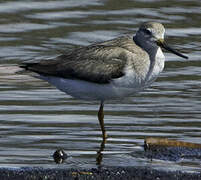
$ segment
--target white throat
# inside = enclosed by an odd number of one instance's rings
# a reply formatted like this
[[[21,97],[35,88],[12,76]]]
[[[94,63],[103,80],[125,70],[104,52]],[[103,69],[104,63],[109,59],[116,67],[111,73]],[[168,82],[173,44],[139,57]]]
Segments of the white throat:
[[[149,58],[154,58],[152,59],[151,60],[151,64],[149,72],[147,76],[147,79],[148,85],[154,81],[162,71],[164,68],[165,61],[165,57],[160,47],[157,50],[157,51],[155,55],[155,56]]]

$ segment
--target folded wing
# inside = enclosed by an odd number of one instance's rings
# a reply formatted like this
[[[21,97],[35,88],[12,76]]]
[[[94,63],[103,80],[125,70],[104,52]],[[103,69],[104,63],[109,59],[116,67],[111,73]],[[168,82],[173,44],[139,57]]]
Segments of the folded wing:
[[[38,62],[32,63],[24,63],[21,67],[34,72],[38,73],[42,75],[55,76],[64,78],[84,80],[97,83],[109,83],[113,79],[121,77],[124,75],[124,68],[126,64],[127,60],[125,55],[128,51],[128,50],[120,46],[119,42],[122,42],[122,38],[121,40],[115,39],[116,40],[107,41],[103,43],[93,45],[76,49],[68,53],[59,56],[54,59],[42,60]]]

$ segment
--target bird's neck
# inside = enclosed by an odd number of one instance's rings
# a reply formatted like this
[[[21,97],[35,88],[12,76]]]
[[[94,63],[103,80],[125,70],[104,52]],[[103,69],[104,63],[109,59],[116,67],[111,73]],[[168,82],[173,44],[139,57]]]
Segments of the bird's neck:
[[[150,57],[150,60],[154,60],[159,47],[151,42],[147,41],[141,36],[137,34],[133,37],[133,41],[140,47],[147,52]]]
[[[149,57],[150,61],[150,65],[149,70],[147,74],[147,81],[150,81],[150,78],[151,80],[154,72],[154,68],[157,69],[159,68],[154,65],[158,64],[156,65],[158,66],[159,62],[161,61],[162,64],[163,65],[160,65],[159,69],[161,69],[157,72],[155,73],[157,74],[162,70],[164,65],[163,66],[164,62],[164,57],[162,57],[162,61],[161,60],[161,56],[160,58],[158,55],[160,55],[162,53],[160,48],[156,45],[151,42],[147,41],[144,39],[142,39],[143,37],[136,35],[133,37],[133,41],[140,47],[147,52],[150,58]]]

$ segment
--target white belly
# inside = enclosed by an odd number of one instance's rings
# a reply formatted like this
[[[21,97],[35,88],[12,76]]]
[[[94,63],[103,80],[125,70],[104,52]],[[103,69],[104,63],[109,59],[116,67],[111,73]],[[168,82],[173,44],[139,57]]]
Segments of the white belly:
[[[112,83],[108,84],[103,84],[93,83],[81,80],[69,79],[62,78],[50,76],[49,77],[45,76],[40,76],[39,78],[47,81],[51,84],[55,86],[60,90],[74,97],[79,99],[92,100],[101,100],[118,99],[135,94],[138,90],[134,88],[128,87],[124,87],[116,86],[116,85]]]

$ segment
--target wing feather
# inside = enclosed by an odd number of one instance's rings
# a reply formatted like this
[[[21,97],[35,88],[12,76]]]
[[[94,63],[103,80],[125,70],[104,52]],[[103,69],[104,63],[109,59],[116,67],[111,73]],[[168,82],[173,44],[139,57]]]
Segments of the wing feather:
[[[40,74],[60,77],[73,79],[77,79],[84,80],[97,83],[109,83],[113,79],[121,77],[124,75],[124,68],[127,62],[127,58],[126,55],[129,50],[124,47],[119,45],[123,44],[122,43],[126,44],[127,43],[131,43],[129,37],[123,38],[122,37],[116,39],[97,44],[79,48],[65,54],[59,56],[54,59],[44,60],[39,61],[41,62],[33,63],[25,63],[22,67],[28,70],[36,72]]]

